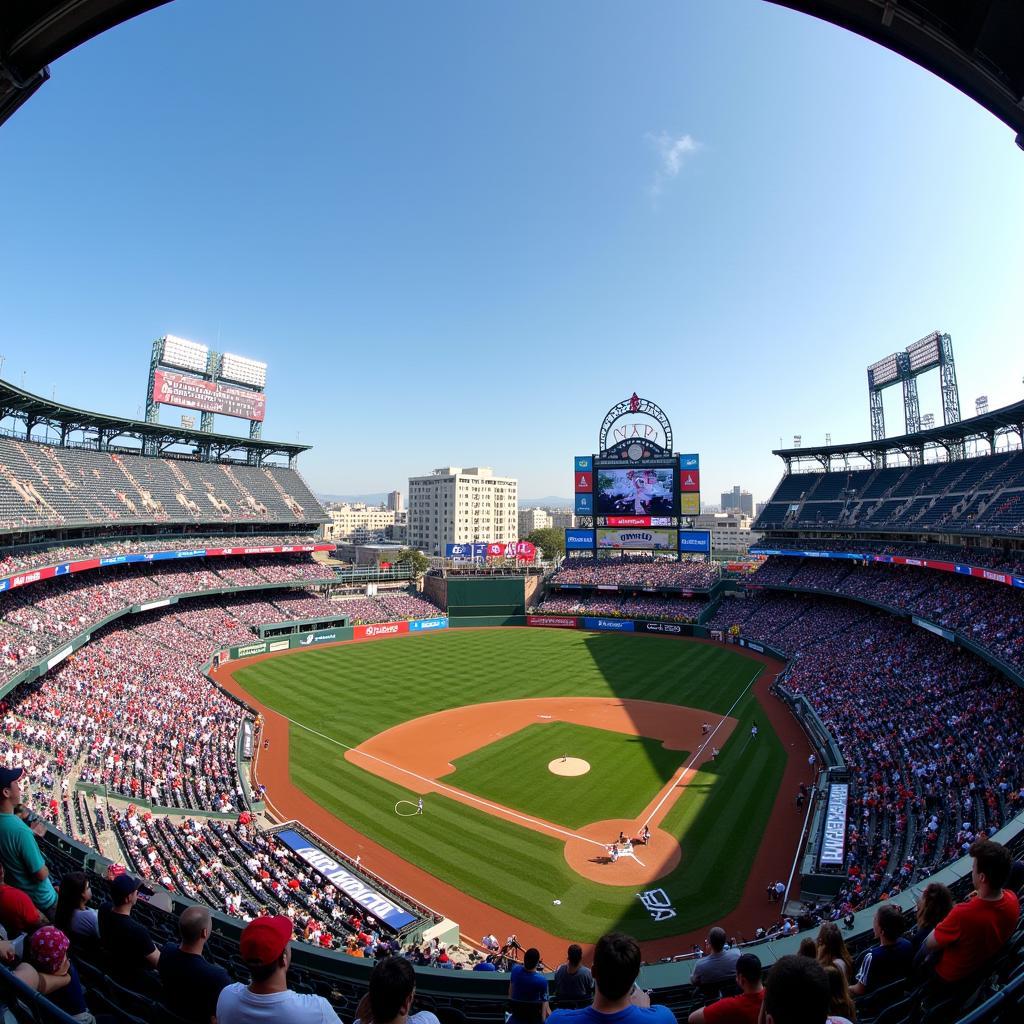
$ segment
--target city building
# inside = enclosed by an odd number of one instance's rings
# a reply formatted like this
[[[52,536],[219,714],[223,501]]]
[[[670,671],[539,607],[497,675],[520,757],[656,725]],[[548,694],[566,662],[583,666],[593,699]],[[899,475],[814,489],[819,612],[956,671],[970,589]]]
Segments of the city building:
[[[328,541],[362,544],[385,539],[396,523],[396,513],[380,506],[370,506],[360,503],[342,503],[327,506],[327,512],[331,519],[330,523],[324,525],[323,537]]]
[[[387,509],[396,513],[401,513],[403,509],[402,493],[396,490],[388,493],[387,504]]]
[[[528,537],[530,533],[537,529],[547,528],[553,526],[552,517],[546,510],[539,508],[533,508],[526,510],[519,510],[518,515],[518,535],[520,539]]]
[[[694,529],[710,530],[711,536],[712,556],[719,554],[740,554],[747,553],[750,547],[758,542],[762,536],[761,532],[752,531],[750,527],[753,520],[751,516],[732,512],[720,512],[718,513],[704,513],[694,518]]]
[[[754,516],[754,507],[753,498],[750,492],[741,489],[739,485],[734,485],[730,492],[722,492],[721,497],[721,511],[726,512],[738,512],[750,517]]]
[[[550,515],[552,527],[559,530],[570,529],[575,528],[577,524],[574,511],[570,508],[564,508],[558,509],[550,508],[545,510]]]
[[[518,540],[518,482],[516,478],[496,477],[491,467],[442,467],[425,476],[409,478],[407,543],[429,555],[443,556],[448,543],[506,542]]]

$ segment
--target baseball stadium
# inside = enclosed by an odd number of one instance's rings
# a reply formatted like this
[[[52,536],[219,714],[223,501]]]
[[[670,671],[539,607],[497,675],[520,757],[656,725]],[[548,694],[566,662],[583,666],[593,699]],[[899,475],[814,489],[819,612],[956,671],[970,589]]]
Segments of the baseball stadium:
[[[631,935],[642,959],[634,989],[683,1024],[733,1020],[710,1008],[756,992],[800,952],[842,976],[849,1024],[998,1024],[1024,1018],[1024,647],[1024,402],[962,416],[952,335],[938,329],[867,366],[870,439],[774,448],[779,482],[752,525],[761,538],[743,559],[717,559],[702,528],[700,432],[680,452],[672,428],[683,401],[627,380],[596,409],[592,451],[562,453],[576,513],[556,559],[520,535],[361,565],[328,539],[326,506],[299,469],[311,445],[264,439],[267,364],[166,333],[150,343],[144,407],[136,418],[70,406],[0,378],[0,817],[22,820],[18,851],[0,834],[0,1007],[10,1021],[180,1024],[194,1018],[151,962],[129,969],[104,934],[104,910],[124,906],[153,949],[188,939],[185,920],[209,921],[198,950],[234,986],[260,985],[247,934],[255,921],[288,919],[287,990],[324,1003],[323,1020],[367,1021],[371,971],[401,957],[415,966],[414,1008],[445,1024],[541,1024],[548,1011],[510,997],[519,971],[551,975],[573,943],[590,964],[609,932]],[[779,5],[825,20],[907,57],[971,98],[1024,139],[1024,8],[1008,3],[787,0]],[[43,0],[0,9],[0,120],[32,118],[32,99],[59,57],[168,0]],[[972,943],[968,968],[943,976],[942,926],[998,901],[1008,917]],[[922,421],[917,383],[937,378],[943,423]],[[887,430],[883,395],[902,392],[903,430]],[[907,969],[878,981],[883,954],[907,946]],[[56,977],[73,971],[79,1006],[63,1003]],[[591,1003],[552,990],[551,1009],[580,1010]],[[244,421],[247,434],[220,432],[215,416]],[[192,411],[178,426],[161,421],[162,407]],[[53,971],[37,932],[59,948]],[[941,891],[949,905],[933,919],[931,898]],[[723,957],[732,967],[718,978],[707,969]],[[751,981],[736,964],[757,962]]]

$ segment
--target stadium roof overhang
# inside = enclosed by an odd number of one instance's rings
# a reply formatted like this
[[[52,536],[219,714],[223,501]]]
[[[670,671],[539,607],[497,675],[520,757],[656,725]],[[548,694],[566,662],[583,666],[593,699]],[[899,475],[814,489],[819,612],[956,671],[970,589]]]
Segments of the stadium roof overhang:
[[[772,451],[786,463],[787,472],[792,470],[794,465],[812,463],[814,469],[831,470],[833,460],[839,460],[845,464],[851,456],[863,458],[873,466],[884,465],[887,454],[905,455],[910,462],[922,462],[926,451],[944,448],[947,459],[963,451],[966,441],[979,441],[987,444],[991,452],[995,450],[997,437],[1007,434],[1016,434],[1024,445],[1024,400],[1009,406],[952,424],[938,427],[912,434],[848,444],[780,449]]]
[[[284,456],[291,460],[312,446],[195,430],[86,411],[45,399],[0,380],[0,420],[12,418],[24,423],[27,438],[35,428],[44,425],[56,431],[62,444],[74,443],[71,439],[74,434],[94,435],[94,440],[90,439],[89,446],[107,448],[118,438],[132,438],[138,440],[144,449],[157,453],[166,453],[176,445],[184,445],[199,452],[206,460],[217,460],[239,455],[247,461],[261,463],[271,456]]]
[[[0,125],[49,78],[48,64],[102,32],[136,16],[164,4],[170,0],[3,0],[0,12]]]
[[[1015,131],[1018,146],[1024,147],[1024,4],[1017,0],[769,0],[774,3],[831,22],[898,53],[942,78],[990,111]]]

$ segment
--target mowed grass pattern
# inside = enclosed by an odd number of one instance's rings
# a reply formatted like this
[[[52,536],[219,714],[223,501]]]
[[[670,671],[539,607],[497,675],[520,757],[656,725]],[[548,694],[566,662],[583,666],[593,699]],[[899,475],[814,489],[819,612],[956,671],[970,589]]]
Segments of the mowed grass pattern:
[[[444,782],[499,804],[572,829],[600,820],[636,817],[690,757],[686,751],[668,750],[657,740],[563,722],[533,724],[455,761],[455,771],[443,777]],[[549,763],[565,754],[587,761],[592,767],[587,774],[575,777],[552,774]]]
[[[670,639],[527,629],[446,632],[326,648],[269,659],[238,671],[238,682],[260,701],[308,728],[290,727],[291,777],[310,797],[369,837],[471,895],[553,933],[591,942],[611,927],[620,927],[642,939],[661,937],[702,927],[735,907],[757,848],[785,765],[785,752],[748,687],[761,666],[731,649]],[[345,761],[339,743],[352,746],[402,721],[449,708],[515,698],[578,696],[636,698],[695,707],[724,715],[744,689],[747,693],[732,712],[740,724],[711,770],[700,772],[663,824],[681,839],[682,864],[658,883],[670,895],[678,916],[658,924],[644,911],[633,888],[604,886],[583,879],[565,864],[562,843],[436,794],[427,795],[425,815],[405,819],[394,814],[395,801],[416,796]],[[756,718],[761,732],[756,742],[748,743],[750,723]]]

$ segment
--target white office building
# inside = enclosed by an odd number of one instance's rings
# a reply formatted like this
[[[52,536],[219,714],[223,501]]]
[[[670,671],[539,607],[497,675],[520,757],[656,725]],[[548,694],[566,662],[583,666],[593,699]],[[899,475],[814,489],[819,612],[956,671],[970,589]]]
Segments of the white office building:
[[[519,539],[518,505],[518,479],[495,476],[491,467],[449,467],[436,468],[430,475],[410,478],[408,500],[408,544],[430,555],[444,555],[448,543],[507,542]]]
[[[342,503],[326,507],[331,521],[323,527],[323,536],[328,540],[342,543],[365,544],[384,539],[396,523],[396,512],[377,506],[370,506],[360,503]]]
[[[525,539],[534,530],[546,528],[553,526],[551,515],[546,510],[539,508],[520,510],[518,514],[518,534],[520,539]]]
[[[694,529],[710,530],[713,557],[720,553],[724,554],[747,553],[750,547],[760,541],[762,534],[749,529],[753,520],[750,516],[734,512],[703,513],[694,518]]]

